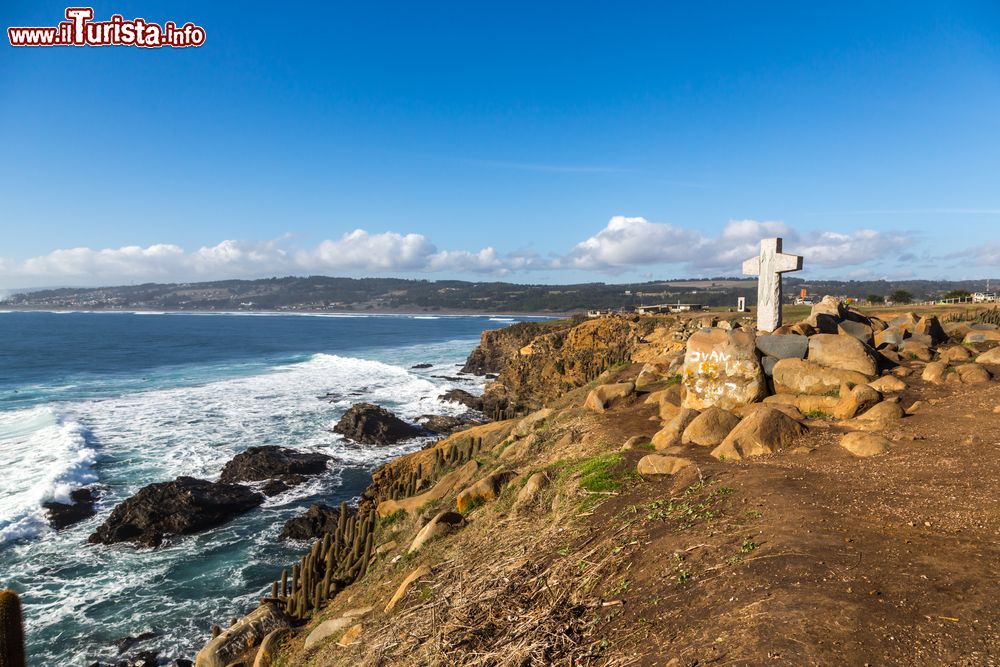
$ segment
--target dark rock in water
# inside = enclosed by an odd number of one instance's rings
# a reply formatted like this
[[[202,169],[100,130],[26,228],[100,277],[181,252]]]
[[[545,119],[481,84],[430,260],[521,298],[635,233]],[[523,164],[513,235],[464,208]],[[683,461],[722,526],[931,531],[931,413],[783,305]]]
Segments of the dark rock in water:
[[[158,663],[158,652],[154,651],[143,651],[123,661],[119,661],[117,667],[157,667]]]
[[[44,503],[43,507],[47,510],[50,524],[58,531],[88,518],[94,514],[94,506],[95,494],[92,488],[82,488],[73,491],[70,495],[71,503],[64,503],[53,501]]]
[[[284,480],[286,476],[316,475],[326,471],[329,456],[317,453],[298,452],[291,449],[272,445],[268,446],[252,447],[237,455],[225,465],[220,477],[221,482],[228,483],[249,482],[274,479],[291,482],[295,479]]]
[[[129,541],[152,547],[158,546],[166,534],[191,534],[221,525],[238,515],[257,507],[263,502],[263,495],[238,484],[216,483],[183,476],[173,481],[147,485],[130,498],[117,505],[108,518],[89,538],[89,542],[108,544]]]
[[[99,662],[95,662],[89,665],[89,667],[155,667],[159,664],[158,657],[158,653],[154,651],[143,651],[131,657],[119,661],[113,665]],[[188,666],[193,664],[186,660]]]
[[[188,659],[178,658],[172,663],[172,667],[194,667],[194,663]]]
[[[473,378],[466,378],[454,376],[434,375],[430,377],[437,379],[441,379],[450,382],[471,382]]]
[[[129,636],[116,640],[114,643],[118,650],[119,655],[127,651],[139,643],[153,639],[159,635],[155,632],[147,631],[135,636]]]
[[[420,418],[420,424],[426,429],[432,432],[440,434],[449,434],[463,427],[468,423],[465,420],[455,417],[444,415],[426,415]]]
[[[368,403],[360,403],[352,406],[343,416],[333,430],[356,442],[367,444],[391,444],[425,434],[422,428],[404,422],[387,409]]]
[[[481,411],[483,407],[483,401],[481,397],[477,397],[466,391],[461,389],[452,389],[441,395],[438,399],[447,401],[459,403],[474,410]]]
[[[268,480],[259,487],[261,492],[263,492],[265,496],[270,497],[278,495],[306,481],[307,477],[300,475],[284,475],[280,477]]]
[[[495,380],[498,376],[497,374],[491,373],[486,373],[484,377],[489,380]]]
[[[413,369],[423,369],[430,368],[434,365],[430,363],[419,363],[412,366],[410,367]]]
[[[318,538],[325,534],[336,530],[339,519],[340,508],[332,508],[323,504],[313,504],[305,513],[286,522],[278,538],[280,542],[288,539],[305,540]],[[349,510],[349,514],[353,514],[353,510]]]

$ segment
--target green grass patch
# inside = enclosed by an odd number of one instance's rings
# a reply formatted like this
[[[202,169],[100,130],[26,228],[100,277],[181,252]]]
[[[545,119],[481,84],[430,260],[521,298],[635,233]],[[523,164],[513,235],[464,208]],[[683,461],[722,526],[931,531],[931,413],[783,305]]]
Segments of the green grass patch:
[[[380,527],[385,528],[391,527],[405,518],[407,514],[405,510],[401,509],[394,513],[381,519],[379,523]]]
[[[824,411],[820,410],[811,410],[802,414],[806,419],[815,420],[833,420],[834,416]]]
[[[669,386],[673,385],[680,384],[682,380],[682,374],[674,374],[666,379],[664,383],[665,386]]]
[[[616,491],[622,487],[622,475],[616,474],[615,469],[624,461],[621,454],[614,453],[597,456],[574,465],[572,471],[579,476],[579,484],[582,489],[592,492],[603,492]]]

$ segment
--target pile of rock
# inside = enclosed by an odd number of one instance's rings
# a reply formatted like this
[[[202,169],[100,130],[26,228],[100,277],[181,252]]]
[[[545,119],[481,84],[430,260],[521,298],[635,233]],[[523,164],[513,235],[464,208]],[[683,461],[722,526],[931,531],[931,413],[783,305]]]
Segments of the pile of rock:
[[[687,445],[712,447],[712,456],[728,461],[770,453],[789,447],[808,427],[833,421],[850,429],[871,430],[907,416],[898,399],[907,386],[904,378],[923,366],[922,379],[931,382],[971,384],[989,381],[992,375],[986,365],[1000,362],[1000,347],[973,355],[969,343],[1000,340],[1000,330],[988,324],[943,325],[937,317],[906,314],[887,321],[863,315],[829,296],[813,307],[808,319],[761,334],[733,322],[719,322],[689,334],[683,356],[670,362],[646,363],[633,388],[637,391],[651,391],[646,401],[658,404],[661,428],[650,440],[661,456],[678,454]],[[596,387],[588,397],[585,406],[602,413],[608,398],[617,399],[629,393],[622,384]],[[845,439],[845,448],[859,456],[879,452],[881,443],[860,436]],[[643,468],[679,470],[679,461],[649,461]],[[663,388],[656,385],[678,369],[681,383]],[[950,340],[964,338],[963,345],[943,346]]]

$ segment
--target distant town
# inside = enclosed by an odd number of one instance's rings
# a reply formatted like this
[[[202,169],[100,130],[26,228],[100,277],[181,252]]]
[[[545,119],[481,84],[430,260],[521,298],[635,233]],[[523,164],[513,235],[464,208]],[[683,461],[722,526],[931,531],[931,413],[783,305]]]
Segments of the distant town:
[[[387,278],[346,278],[314,276],[169,284],[148,284],[94,288],[67,288],[26,291],[8,295],[1,305],[5,309],[85,310],[358,312],[519,313],[554,314],[616,312],[676,312],[724,307],[753,306],[756,300],[756,278],[683,279],[630,284],[585,283],[569,285],[534,285],[498,282],[436,281]],[[996,303],[998,280],[944,281],[917,280],[903,281],[808,281],[796,278],[785,278],[785,301],[789,304],[809,305],[826,295],[836,295],[849,302],[865,305],[947,302]]]

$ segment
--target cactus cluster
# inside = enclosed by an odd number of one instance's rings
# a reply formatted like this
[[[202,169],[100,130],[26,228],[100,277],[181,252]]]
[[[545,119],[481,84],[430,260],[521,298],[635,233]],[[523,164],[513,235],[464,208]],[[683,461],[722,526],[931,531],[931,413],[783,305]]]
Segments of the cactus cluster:
[[[492,416],[493,421],[500,421],[514,418],[520,416],[526,413],[515,406],[507,405],[502,406],[499,402],[494,405]]]
[[[414,495],[426,485],[424,465],[420,464],[415,471],[412,471],[404,475],[400,475],[391,485],[388,492],[388,498],[394,499],[409,497]]]
[[[24,639],[24,630],[20,599],[14,591],[7,589],[0,592],[0,667],[25,667],[26,663]]]
[[[372,510],[360,511],[349,516],[349,511],[346,503],[341,503],[337,529],[325,535],[314,543],[312,547],[291,570],[290,577],[287,569],[281,572],[280,579],[271,585],[272,598],[283,603],[286,613],[295,618],[307,618],[313,610],[318,609],[340,590],[362,576],[367,571],[373,552],[376,517]]]
[[[450,467],[454,467],[465,463],[477,456],[482,449],[483,443],[483,439],[474,437],[460,443],[454,443],[446,448],[439,448],[435,449],[435,457],[434,472],[436,473],[443,468]]]
[[[1000,307],[997,308],[987,309],[977,315],[977,321],[981,323],[992,324],[1000,326]]]

